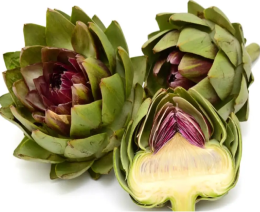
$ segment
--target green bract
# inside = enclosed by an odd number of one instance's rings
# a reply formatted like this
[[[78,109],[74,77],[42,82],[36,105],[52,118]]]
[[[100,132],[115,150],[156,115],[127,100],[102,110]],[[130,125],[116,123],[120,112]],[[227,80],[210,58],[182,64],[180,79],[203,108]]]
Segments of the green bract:
[[[201,200],[216,200],[228,193],[229,190],[235,186],[238,179],[242,150],[241,139],[241,135],[238,118],[232,112],[226,123],[216,111],[210,102],[204,98],[197,91],[192,89],[188,92],[184,89],[179,87],[174,90],[170,88],[167,90],[161,89],[154,95],[152,99],[148,98],[142,104],[134,120],[129,123],[127,130],[123,137],[121,147],[114,150],[114,168],[116,176],[122,188],[130,194],[135,203],[143,207],[150,208],[163,206],[169,201],[174,211],[191,211],[195,210],[195,203]]]
[[[72,179],[88,171],[93,178],[97,179],[103,174],[107,174],[112,168],[113,164],[111,151],[120,144],[125,129],[143,100],[143,93],[142,85],[146,69],[146,57],[129,58],[127,45],[122,30],[118,23],[114,20],[107,29],[95,15],[91,20],[79,7],[73,7],[71,17],[58,10],[47,9],[46,27],[33,24],[25,24],[24,31],[25,47],[19,52],[4,53],[4,59],[8,70],[3,74],[9,93],[0,97],[0,113],[4,118],[18,126],[24,133],[25,137],[14,152],[14,156],[23,159],[48,163],[52,164],[50,175],[51,179],[61,178],[66,179]]]
[[[157,15],[156,19],[159,26],[160,30],[149,35],[149,39],[143,46],[143,53],[148,56],[151,69],[146,82],[146,89],[151,97],[158,89],[170,87],[175,88],[180,86],[186,89],[192,89],[200,93],[201,95],[212,103],[224,120],[226,121],[231,112],[235,113],[240,121],[247,121],[249,112],[248,89],[254,79],[251,70],[252,62],[259,58],[260,49],[258,45],[254,43],[245,47],[246,42],[241,25],[237,23],[231,23],[224,13],[216,7],[212,7],[205,9],[193,1],[188,1],[188,13],[162,13]]]

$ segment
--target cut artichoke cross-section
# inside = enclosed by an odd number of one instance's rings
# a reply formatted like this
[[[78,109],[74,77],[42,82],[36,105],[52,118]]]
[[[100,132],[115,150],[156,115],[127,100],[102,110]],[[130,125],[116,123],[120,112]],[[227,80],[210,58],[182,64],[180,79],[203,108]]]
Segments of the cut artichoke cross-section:
[[[238,119],[233,113],[229,117],[227,123],[223,121],[212,105],[197,92],[192,90],[188,92],[184,89],[179,87],[175,89],[160,90],[150,99],[145,100],[141,106],[133,123],[128,128],[126,132],[120,149],[115,148],[114,153],[114,168],[116,176],[123,189],[129,193],[136,204],[144,208],[162,207],[169,203],[174,211],[194,211],[196,203],[201,200],[217,200],[229,192],[237,183],[242,152],[242,145],[241,134]]]
[[[135,158],[128,178],[128,184],[133,193],[136,200],[145,204],[153,204],[166,202],[168,200],[172,201],[173,211],[191,211],[195,210],[195,203],[198,196],[211,197],[216,197],[225,194],[234,181],[235,173],[235,168],[231,156],[225,148],[221,147],[219,143],[214,141],[214,140],[207,142],[203,148],[193,145],[179,133],[177,133],[156,153],[143,151],[138,153]]]

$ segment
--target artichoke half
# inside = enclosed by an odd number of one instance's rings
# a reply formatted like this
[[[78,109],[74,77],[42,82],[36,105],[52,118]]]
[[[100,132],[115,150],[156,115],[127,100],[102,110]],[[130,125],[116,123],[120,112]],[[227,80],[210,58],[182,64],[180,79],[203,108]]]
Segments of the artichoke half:
[[[96,15],[92,19],[78,7],[73,7],[71,17],[58,10],[47,9],[46,27],[33,24],[24,24],[24,31],[25,47],[19,52],[12,52],[4,54],[4,59],[8,70],[3,74],[9,93],[0,97],[1,108],[0,113],[4,118],[18,126],[24,133],[25,137],[14,152],[14,156],[22,159],[52,164],[50,178],[72,179],[88,171],[93,178],[97,180],[102,174],[106,174],[113,168],[113,155],[112,150],[119,145],[125,129],[142,102],[144,93],[142,86],[146,69],[146,57],[129,58],[127,45],[121,28],[117,22],[113,21],[107,29]]]
[[[163,207],[169,200],[174,211],[195,211],[195,203],[201,200],[216,200],[228,193],[229,190],[235,186],[238,179],[242,151],[241,138],[241,134],[238,120],[234,113],[229,116],[227,122],[224,121],[214,108],[211,103],[195,90],[186,91],[184,88],[179,87],[173,90],[172,88],[159,90],[152,99],[148,98],[143,102],[134,120],[129,123],[127,130],[122,140],[121,147],[114,150],[114,169],[117,179],[124,190],[128,192],[136,204],[146,208]]]
[[[249,97],[248,89],[250,85],[254,80],[251,70],[252,62],[258,58],[260,53],[259,45],[254,43],[246,47],[246,42],[241,25],[237,23],[231,23],[222,11],[215,7],[205,9],[193,1],[188,1],[188,13],[162,13],[157,15],[156,19],[159,26],[160,30],[149,35],[149,39],[142,47],[143,53],[149,57],[149,62],[151,66],[146,83],[146,90],[151,97],[161,88],[176,87],[180,86],[186,89],[192,89],[198,91],[201,95],[212,103],[225,121],[233,111],[241,122],[248,119],[249,108],[248,95]]]

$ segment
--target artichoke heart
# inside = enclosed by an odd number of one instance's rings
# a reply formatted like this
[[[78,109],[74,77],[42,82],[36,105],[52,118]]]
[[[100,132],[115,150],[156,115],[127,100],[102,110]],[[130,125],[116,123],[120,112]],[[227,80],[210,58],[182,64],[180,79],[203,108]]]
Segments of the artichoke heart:
[[[229,152],[213,140],[207,143],[204,148],[199,147],[192,144],[183,137],[180,133],[176,133],[173,138],[168,141],[156,154],[149,152],[141,151],[136,155],[128,177],[128,181],[129,187],[132,191],[136,200],[145,204],[153,204],[169,200],[171,201],[175,211],[188,210],[194,210],[195,202],[198,196],[210,197],[214,197],[223,195],[233,183],[235,175],[235,168]]]

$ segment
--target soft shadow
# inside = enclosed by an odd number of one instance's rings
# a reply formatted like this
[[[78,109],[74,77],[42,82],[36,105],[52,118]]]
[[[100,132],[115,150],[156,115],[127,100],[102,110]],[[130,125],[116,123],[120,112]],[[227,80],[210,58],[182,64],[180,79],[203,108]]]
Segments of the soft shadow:
[[[28,161],[18,160],[15,165],[18,173],[22,180],[26,183],[41,183],[50,181],[49,175],[51,166],[48,164],[34,162]]]
[[[88,174],[85,173],[80,176],[74,179],[68,180],[64,180],[58,179],[51,181],[53,187],[55,184],[56,190],[59,194],[65,195],[81,188],[87,184],[92,180]]]
[[[101,178],[97,180],[97,183],[99,183],[103,186],[110,186],[112,185],[114,180],[115,180],[115,175],[113,169],[109,174],[101,176]]]
[[[196,211],[209,211],[213,210],[217,208],[220,210],[224,207],[230,204],[231,203],[235,202],[239,195],[241,188],[239,184],[239,182],[236,186],[236,188],[232,190],[226,195],[220,199],[215,201],[207,201],[203,200],[197,203],[196,206]]]

